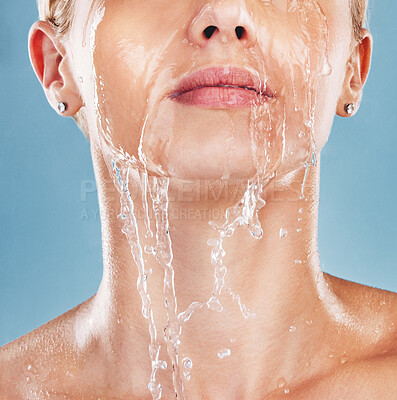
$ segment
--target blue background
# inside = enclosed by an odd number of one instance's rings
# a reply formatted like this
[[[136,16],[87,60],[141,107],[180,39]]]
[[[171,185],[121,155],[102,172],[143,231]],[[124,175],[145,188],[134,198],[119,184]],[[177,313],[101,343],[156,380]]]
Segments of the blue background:
[[[96,192],[85,195],[81,188],[93,188],[94,178],[88,142],[71,119],[61,118],[50,108],[30,65],[27,50],[28,30],[37,17],[34,0],[0,2],[0,130],[0,346],[34,329],[87,299],[97,291],[102,272],[100,225]],[[397,291],[396,252],[396,146],[397,122],[396,102],[397,80],[395,74],[397,61],[396,30],[397,1],[383,0],[370,5],[370,24],[375,44],[372,68],[360,112],[355,118],[347,119],[336,118],[330,139],[322,153],[321,192],[319,224],[319,246],[323,269],[331,274],[350,280],[388,290]]]

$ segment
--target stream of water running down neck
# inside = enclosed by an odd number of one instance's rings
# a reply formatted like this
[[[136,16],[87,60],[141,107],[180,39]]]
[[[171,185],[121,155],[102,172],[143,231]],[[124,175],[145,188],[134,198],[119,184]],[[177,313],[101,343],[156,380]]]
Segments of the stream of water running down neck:
[[[145,213],[145,220],[148,236],[153,235],[150,229],[147,197],[149,193],[152,203],[156,225],[156,246],[144,249],[144,251],[155,256],[164,273],[164,303],[167,316],[167,324],[164,328],[164,338],[172,365],[174,390],[178,398],[184,399],[184,387],[182,382],[178,348],[183,324],[187,323],[194,312],[200,309],[205,308],[222,313],[223,307],[219,298],[223,291],[229,294],[238,305],[244,318],[255,318],[256,314],[248,309],[238,294],[226,282],[227,267],[223,263],[225,252],[223,248],[223,242],[227,237],[231,237],[239,226],[245,226],[257,240],[264,235],[257,214],[260,209],[265,206],[265,201],[261,198],[262,190],[266,183],[259,180],[252,182],[248,182],[243,198],[235,205],[226,210],[226,221],[220,226],[211,221],[209,223],[219,234],[219,240],[208,240],[208,245],[212,246],[211,255],[211,262],[214,267],[214,285],[211,297],[205,302],[192,302],[186,310],[179,312],[175,293],[172,245],[169,228],[168,215],[168,194],[169,178],[149,177],[146,171],[140,171],[143,192],[142,196]],[[147,280],[152,271],[146,269],[138,229],[134,206],[128,185],[130,168],[123,169],[114,159],[111,163],[114,180],[121,196],[121,212],[119,216],[124,222],[123,231],[131,247],[131,252],[139,271],[137,286],[142,300],[142,313],[149,323],[149,331],[151,340],[149,351],[152,364],[152,371],[148,387],[151,392],[153,399],[161,399],[162,385],[156,381],[156,375],[159,369],[167,369],[167,362],[159,359],[160,347],[156,324],[154,320],[150,295],[148,291]],[[192,362],[188,357],[183,360],[183,367],[187,370],[191,369]],[[221,358],[230,355],[230,350],[226,350],[217,355]],[[190,378],[190,373],[184,372],[185,377]]]

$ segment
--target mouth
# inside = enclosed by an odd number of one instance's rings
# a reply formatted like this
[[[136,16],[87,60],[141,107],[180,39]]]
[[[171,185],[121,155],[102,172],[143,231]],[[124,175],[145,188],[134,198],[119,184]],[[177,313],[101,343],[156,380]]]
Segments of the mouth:
[[[255,76],[247,70],[235,67],[212,67],[195,72],[184,78],[173,92],[167,97],[182,104],[207,108],[237,108],[248,107],[255,103],[260,103],[272,101],[275,97],[271,90]]]

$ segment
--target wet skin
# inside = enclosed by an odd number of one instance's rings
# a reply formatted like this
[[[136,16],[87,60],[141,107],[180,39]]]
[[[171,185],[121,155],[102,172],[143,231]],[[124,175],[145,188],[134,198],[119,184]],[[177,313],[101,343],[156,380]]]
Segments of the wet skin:
[[[16,399],[98,399],[150,399],[146,389],[147,381],[143,366],[148,364],[147,356],[141,345],[132,350],[134,355],[132,363],[127,365],[108,350],[100,337],[93,339],[85,352],[76,352],[75,331],[75,322],[95,298],[91,299],[32,332],[1,348],[0,353],[0,398],[5,400]],[[397,303],[397,294],[368,287],[327,275],[326,279],[345,304],[349,304],[352,315],[358,316],[363,326],[373,326],[375,320],[379,330],[376,341],[370,341],[361,334],[338,329],[331,327],[327,333],[322,335],[319,349],[305,349],[310,367],[304,366],[308,373],[307,379],[301,382],[288,384],[290,391],[287,397],[296,400],[305,399],[394,400],[397,387],[396,381],[397,361],[397,336],[395,327]],[[273,385],[264,387],[252,393],[227,397],[229,399],[263,399],[274,400],[286,397],[282,389],[276,389],[274,381]],[[191,395],[191,399],[204,399],[223,398],[209,388],[206,395]],[[120,382],[127,382],[131,389],[120,390]],[[318,340],[318,336],[309,334],[308,343]],[[36,384],[40,390],[32,397],[31,390]],[[344,351],[350,354],[354,352],[354,359],[344,358]],[[263,381],[266,382],[267,368],[263,365]],[[237,379],[225,375],[226,384]],[[29,365],[33,366],[35,374],[28,372]],[[29,384],[26,377],[30,377]]]
[[[227,277],[247,304],[258,313],[256,320],[246,321],[227,295],[222,298],[225,308],[222,314],[201,310],[183,328],[181,353],[190,355],[194,364],[191,381],[185,383],[186,399],[394,399],[397,391],[397,294],[346,281],[320,272],[317,244],[320,152],[327,139],[335,113],[344,115],[343,106],[347,101],[359,104],[369,66],[371,43],[370,34],[363,29],[364,40],[350,58],[350,16],[346,0],[320,0],[319,4],[327,19],[329,32],[329,59],[333,74],[321,77],[315,88],[317,97],[315,135],[317,164],[309,169],[304,200],[298,197],[303,178],[302,159],[288,153],[278,170],[294,173],[275,189],[266,191],[267,204],[257,215],[264,229],[264,237],[257,242],[241,229],[225,242]],[[51,105],[55,107],[59,99],[68,99],[67,117],[81,109],[85,110],[92,127],[89,132],[101,211],[104,252],[104,277],[97,294],[87,301],[45,325],[0,349],[0,399],[151,399],[147,386],[150,373],[147,322],[141,315],[141,302],[136,289],[137,271],[117,216],[120,204],[114,190],[95,129],[96,111],[93,93],[97,88],[92,69],[103,77],[107,105],[98,111],[113,122],[112,140],[132,154],[136,154],[148,97],[154,99],[160,84],[147,85],[143,72],[158,52],[167,49],[157,68],[169,78],[167,66],[178,60],[174,80],[183,75],[194,56],[201,66],[213,63],[236,64],[252,50],[266,47],[266,43],[258,44],[253,38],[271,28],[273,42],[289,47],[290,37],[297,27],[274,23],[260,1],[214,1],[216,22],[200,11],[208,2],[183,0],[171,2],[127,0],[123,2],[105,1],[105,14],[97,29],[93,66],[89,61],[89,45],[82,46],[83,29],[91,14],[87,3],[77,1],[78,15],[69,41],[58,42],[48,24],[38,23],[32,29],[30,38],[32,62]],[[197,202],[179,199],[177,184],[187,171],[198,171],[205,178],[219,177],[225,164],[236,178],[242,178],[252,168],[244,129],[244,110],[203,111],[163,99],[157,105],[161,119],[153,119],[153,126],[161,127],[162,118],[171,114],[180,119],[170,132],[178,144],[168,155],[173,164],[169,194],[176,199],[169,204],[170,210],[224,210],[234,202],[223,193],[214,201],[203,196]],[[213,233],[205,216],[195,219],[169,218],[174,255],[175,283],[180,309],[185,309],[193,299],[207,299],[213,285],[213,271],[206,241]],[[162,275],[154,273],[148,280],[159,328],[165,325],[162,292]],[[223,129],[215,130],[220,115],[238,125],[236,142],[224,152]],[[163,386],[163,399],[173,399],[171,369],[167,369],[157,374]],[[283,57],[275,52],[273,69],[266,69],[276,88],[281,91],[277,77]],[[210,22],[228,37],[225,43],[219,34],[204,42],[201,34]],[[215,354],[229,342],[231,335],[237,339],[230,345],[232,356],[220,361]],[[288,149],[300,149],[298,138],[292,127],[286,138]],[[205,139],[212,145],[197,147],[197,132],[206,133],[205,126],[214,127]],[[112,53],[122,43],[127,51],[127,62],[123,64]],[[244,25],[248,36],[240,42],[232,34],[236,25]],[[288,238],[279,241],[280,227],[288,228]],[[137,175],[132,171],[131,183],[139,194]],[[286,108],[294,106],[291,95],[283,98]],[[296,65],[299,51],[292,51],[290,63]],[[313,88],[301,82],[305,95]],[[243,11],[244,19],[239,21],[235,9]],[[286,79],[285,90],[290,90],[293,82]],[[169,360],[163,347],[159,358]],[[80,74],[88,86],[77,84]],[[144,221],[139,219],[139,231],[145,230]],[[56,63],[58,51],[64,63]],[[185,39],[194,45],[181,46]],[[238,194],[245,186],[236,184]],[[297,269],[296,259],[303,261]],[[46,75],[41,68],[47,66]]]

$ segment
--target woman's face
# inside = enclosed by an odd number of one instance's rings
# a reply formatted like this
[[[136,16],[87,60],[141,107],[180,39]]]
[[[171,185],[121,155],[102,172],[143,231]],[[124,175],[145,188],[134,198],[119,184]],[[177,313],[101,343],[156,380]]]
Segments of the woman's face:
[[[255,175],[269,176],[276,171],[280,175],[294,171],[310,158],[312,151],[318,153],[326,141],[331,127],[343,81],[350,48],[351,22],[348,0],[139,0],[77,0],[70,42],[74,65],[90,125],[90,140],[110,140],[114,146],[140,161],[153,173],[187,179],[251,178]]]

